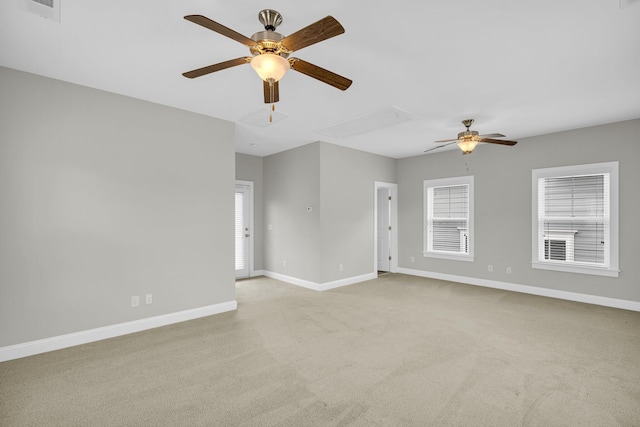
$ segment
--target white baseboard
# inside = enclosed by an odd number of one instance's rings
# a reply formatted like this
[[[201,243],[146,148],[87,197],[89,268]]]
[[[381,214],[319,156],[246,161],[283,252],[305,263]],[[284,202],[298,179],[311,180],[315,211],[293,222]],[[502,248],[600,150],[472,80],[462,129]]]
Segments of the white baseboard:
[[[29,356],[115,337],[176,323],[230,311],[237,310],[237,302],[235,300],[198,308],[117,324],[63,335],[24,343],[4,347],[0,347],[0,362]]]
[[[466,284],[492,288],[529,294],[554,298],[585,303],[610,307],[634,311],[640,311],[640,302],[612,298],[571,292],[539,287],[509,283],[448,274],[411,269],[403,268],[398,268],[398,273],[449,281],[457,282]]]
[[[317,283],[285,275],[278,273],[264,270],[264,276],[279,280],[287,283],[313,290],[320,291],[319,285]]]
[[[378,275],[375,273],[371,273],[338,280],[330,282],[320,283],[313,282],[265,270],[263,272],[264,276],[270,277],[287,283],[318,291],[322,291],[336,288],[369,280],[375,279]]]
[[[347,278],[325,283],[319,284],[320,290],[327,290],[336,288],[357,283],[377,278],[377,273],[370,273],[362,275]]]
[[[252,270],[250,273],[250,277],[264,276],[264,270]]]

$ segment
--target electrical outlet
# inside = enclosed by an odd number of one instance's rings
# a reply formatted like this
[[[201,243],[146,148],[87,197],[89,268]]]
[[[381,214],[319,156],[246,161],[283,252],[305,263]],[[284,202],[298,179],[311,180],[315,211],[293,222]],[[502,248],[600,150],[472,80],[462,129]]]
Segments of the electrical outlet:
[[[343,264],[339,264],[339,271],[343,271]]]
[[[287,265],[287,261],[285,260],[283,260],[283,267],[287,268],[286,267]]]
[[[488,272],[493,272],[493,265],[489,264],[491,265],[488,265]]]
[[[152,294],[146,294],[146,304],[151,304],[152,302]]]
[[[138,307],[140,302],[139,300],[139,296],[132,296],[131,299],[131,306],[134,307]]]
[[[506,272],[507,274],[511,274],[512,272],[511,267],[506,267]]]
[[[413,256],[410,257],[410,262],[413,263],[415,263],[415,257]]]

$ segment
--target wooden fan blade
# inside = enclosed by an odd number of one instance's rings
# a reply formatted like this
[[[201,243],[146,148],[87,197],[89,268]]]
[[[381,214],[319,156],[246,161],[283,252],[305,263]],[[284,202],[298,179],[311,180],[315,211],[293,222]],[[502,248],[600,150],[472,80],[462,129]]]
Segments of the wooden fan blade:
[[[443,140],[433,141],[436,142],[445,142],[458,141],[458,140],[456,137],[455,139],[451,139]]]
[[[440,145],[436,147],[429,149],[428,149],[424,151],[425,153],[431,151],[447,146],[452,144],[458,141],[456,140],[452,141],[454,142],[448,142],[450,143]]]
[[[256,41],[249,38],[212,20],[201,15],[189,15],[184,17],[185,19],[209,29],[234,40],[241,43],[250,48],[257,45]]]
[[[490,138],[505,137],[505,135],[498,133],[494,133],[492,134],[488,134],[478,135],[478,137],[483,138]]]
[[[183,73],[183,76],[190,78],[194,78],[198,77],[218,71],[235,66],[241,65],[250,62],[251,58],[247,57],[242,57],[227,61],[197,69],[187,72]]]
[[[290,58],[289,60],[291,68],[299,72],[344,91],[349,88],[352,83],[351,80],[327,70],[297,58]]]
[[[279,81],[274,82],[272,87],[268,82],[264,81],[263,80],[264,100],[265,104],[271,104],[279,101]]]
[[[288,36],[281,40],[281,44],[290,51],[292,52],[344,33],[345,31],[341,24],[334,18],[330,16],[324,18]]]
[[[488,138],[482,138],[478,140],[481,142],[488,143],[492,143],[504,145],[512,146],[517,144],[517,141],[504,140],[500,140]]]

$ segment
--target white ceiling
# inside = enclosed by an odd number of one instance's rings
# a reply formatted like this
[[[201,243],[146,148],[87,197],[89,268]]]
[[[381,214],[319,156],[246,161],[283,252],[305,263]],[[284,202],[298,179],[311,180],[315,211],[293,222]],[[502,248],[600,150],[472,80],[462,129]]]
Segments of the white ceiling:
[[[513,139],[640,117],[640,0],[439,0],[351,1],[325,0],[313,3],[290,0],[249,1],[195,0],[61,0],[61,23],[46,20],[27,11],[26,0],[1,0],[0,5],[0,65],[236,122],[264,108],[264,121],[269,117],[262,96],[262,83],[248,64],[190,80],[181,76],[182,72],[250,54],[246,46],[183,19],[186,14],[202,14],[248,37],[263,29],[257,18],[259,10],[273,8],[285,17],[277,31],[286,36],[330,14],[343,25],[347,33],[295,52],[295,56],[354,80],[345,93],[292,70],[280,81],[280,100],[275,109],[286,117],[265,127],[239,124],[236,131],[236,151],[263,156],[319,140],[396,158],[415,156],[436,145],[433,140],[451,138],[463,129],[460,119],[476,118],[474,129],[484,133],[500,132]],[[392,107],[408,113],[412,119],[397,125],[345,138],[330,137],[319,130]]]

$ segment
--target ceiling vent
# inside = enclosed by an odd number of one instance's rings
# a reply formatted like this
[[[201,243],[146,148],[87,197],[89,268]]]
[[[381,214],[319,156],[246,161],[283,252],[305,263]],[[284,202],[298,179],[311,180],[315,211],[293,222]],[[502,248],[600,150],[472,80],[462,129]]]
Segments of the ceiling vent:
[[[263,108],[243,118],[240,122],[241,123],[257,127],[266,127],[289,117],[287,114],[282,113],[278,111],[272,111],[270,106],[269,108]]]
[[[336,138],[346,138],[370,132],[382,128],[395,126],[414,119],[414,117],[408,113],[395,107],[388,107],[383,109],[354,118],[328,127],[318,131],[321,133]]]
[[[49,19],[55,22],[60,22],[60,4],[61,0],[25,0],[26,4],[28,10],[33,13],[44,18]]]

